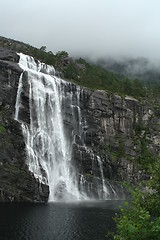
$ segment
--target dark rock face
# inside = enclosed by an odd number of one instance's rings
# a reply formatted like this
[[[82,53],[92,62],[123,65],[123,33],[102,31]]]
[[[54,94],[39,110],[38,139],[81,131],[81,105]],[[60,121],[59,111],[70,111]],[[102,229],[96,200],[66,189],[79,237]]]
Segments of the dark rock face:
[[[142,105],[138,100],[128,97],[123,98],[117,95],[111,95],[101,90],[93,91],[84,88],[81,94],[81,111],[83,122],[83,128],[84,134],[83,139],[85,147],[82,146],[78,137],[73,149],[73,158],[78,166],[79,172],[85,176],[86,180],[94,185],[95,178],[100,178],[100,173],[95,165],[93,167],[93,153],[101,158],[103,166],[103,172],[106,183],[112,186],[115,191],[121,196],[123,192],[120,182],[128,182],[133,184],[137,184],[142,180],[146,178],[145,172],[140,168],[144,157],[146,161],[151,161],[153,156],[156,158],[160,151],[160,122],[159,118],[155,116],[153,105],[146,103]],[[85,150],[89,148],[92,154]]]
[[[48,199],[49,191],[48,186],[39,183],[34,177],[32,173],[28,171],[28,168],[25,161],[26,157],[25,149],[25,145],[20,125],[17,121],[14,120],[15,109],[15,105],[20,73],[23,71],[20,68],[17,63],[19,60],[19,56],[15,53],[5,49],[0,48],[0,201],[25,201],[46,202]]]

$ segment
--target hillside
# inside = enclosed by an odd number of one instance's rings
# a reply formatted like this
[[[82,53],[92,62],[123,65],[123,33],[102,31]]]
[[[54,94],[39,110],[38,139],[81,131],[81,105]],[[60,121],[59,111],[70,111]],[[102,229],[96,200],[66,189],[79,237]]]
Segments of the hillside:
[[[141,80],[134,78],[125,71],[126,70],[122,71],[123,67],[115,63],[110,62],[110,64],[99,62],[98,61],[96,65],[88,62],[81,58],[75,59],[69,57],[67,52],[63,51],[54,54],[50,51],[47,52],[45,46],[43,46],[39,49],[24,43],[10,39],[0,37],[0,45],[8,49],[30,55],[46,63],[55,67],[57,71],[57,75],[60,75],[64,78],[74,82],[82,86],[88,87],[92,89],[97,89],[106,90],[110,92],[117,93],[123,95],[129,95],[140,99],[150,95],[152,99],[154,95],[159,95],[159,81],[155,81],[154,84],[146,84],[146,81],[142,81],[142,77],[140,77]],[[138,78],[140,75],[140,71],[139,73]]]
[[[156,61],[152,61],[146,58],[140,57],[138,58],[126,58],[118,59],[106,58],[99,59],[94,61],[95,64],[103,68],[113,72],[120,75],[128,77],[130,79],[135,79],[137,78],[147,87],[154,90],[156,93],[156,89],[157,89],[157,93],[160,92],[160,64],[158,60]]]

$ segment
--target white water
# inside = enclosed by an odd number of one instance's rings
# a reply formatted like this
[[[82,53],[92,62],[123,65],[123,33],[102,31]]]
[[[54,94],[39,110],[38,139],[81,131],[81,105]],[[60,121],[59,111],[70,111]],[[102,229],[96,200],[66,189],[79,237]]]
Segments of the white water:
[[[94,156],[93,151],[88,149],[84,144],[82,134],[83,134],[80,104],[80,96],[81,92],[80,87],[74,85],[73,90],[70,86],[70,83],[56,77],[54,68],[38,61],[37,62],[31,57],[20,53],[20,60],[19,64],[23,71],[24,72],[20,76],[15,109],[15,119],[21,123],[25,140],[28,157],[28,163],[29,169],[40,181],[49,185],[50,192],[49,201],[55,201],[60,199],[65,201],[76,200],[84,200],[88,199],[87,193],[88,191],[90,198],[92,195],[93,182],[87,182],[83,173],[77,173],[77,170],[72,161],[72,147],[76,140],[74,139],[78,136],[81,140],[85,151],[92,155],[91,158],[97,166],[97,161],[100,170],[101,188],[97,183],[97,190],[99,198],[104,199],[108,199],[109,193],[105,183],[102,161],[98,156]],[[23,109],[21,95],[25,93],[25,91],[28,91],[29,99],[29,106],[30,118],[28,123],[20,117],[20,111]],[[66,128],[64,121],[68,122],[70,124],[72,123],[73,126]],[[99,192],[100,187],[103,191]],[[65,109],[67,109],[67,115]]]
[[[23,72],[20,76],[18,89],[17,94],[16,104],[15,109],[15,120],[18,120],[18,117],[20,105],[21,103],[20,104],[21,99],[20,98],[22,90],[22,82]]]
[[[99,166],[101,174],[102,184],[102,195],[105,200],[109,195],[109,193],[107,187],[106,187],[104,178],[103,169],[102,162],[99,156],[97,156],[97,159]]]
[[[20,67],[25,71],[27,71],[28,75],[27,79],[29,86],[29,98],[30,120],[30,124],[22,123],[22,127],[25,138],[28,157],[28,162],[29,170],[33,172],[35,176],[43,182],[48,184],[50,188],[50,202],[60,198],[65,200],[70,199],[85,199],[85,194],[79,193],[76,172],[71,163],[71,155],[72,151],[71,147],[72,143],[65,134],[64,126],[62,116],[62,99],[64,94],[60,94],[63,90],[61,85],[66,83],[64,81],[54,76],[48,75],[49,73],[54,74],[54,68],[41,63],[36,64],[33,58],[22,54],[20,54]],[[21,74],[17,96],[16,106],[15,119],[21,121],[18,118],[21,101],[20,97],[23,86],[22,82],[23,74]],[[41,73],[40,71],[45,69],[47,74]]]

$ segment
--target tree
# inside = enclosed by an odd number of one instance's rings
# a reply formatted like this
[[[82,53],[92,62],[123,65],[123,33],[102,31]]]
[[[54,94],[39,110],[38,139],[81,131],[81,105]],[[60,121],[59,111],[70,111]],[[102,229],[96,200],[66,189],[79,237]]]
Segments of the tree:
[[[40,50],[46,52],[46,46],[41,46]]]
[[[140,187],[135,190],[133,194],[131,203],[126,203],[125,208],[122,208],[120,215],[115,218],[117,225],[117,233],[114,237],[114,240],[156,240],[160,239],[160,173],[160,160],[158,160],[151,169],[152,177],[148,182],[145,190]]]
[[[133,94],[133,86],[132,81],[127,78],[124,78],[122,81],[122,92],[126,94],[131,95]]]
[[[142,96],[141,97],[145,96],[144,86],[143,86],[142,82],[138,79],[134,79],[133,82],[133,95],[136,97]]]
[[[56,53],[56,57],[57,57],[61,59],[68,57],[68,53],[65,51],[59,51]]]

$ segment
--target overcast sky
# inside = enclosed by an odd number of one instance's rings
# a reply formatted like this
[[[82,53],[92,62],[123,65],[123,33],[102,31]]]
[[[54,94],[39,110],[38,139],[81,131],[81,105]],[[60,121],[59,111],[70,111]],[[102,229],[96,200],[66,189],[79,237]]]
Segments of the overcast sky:
[[[6,0],[1,1],[0,12],[0,35],[28,43],[33,46],[40,47],[43,45],[47,46],[47,51],[51,50],[55,53],[60,50],[65,50],[71,55],[87,56],[90,57],[130,56],[134,57],[141,56],[160,59],[160,0],[28,0],[24,1],[20,0]]]

